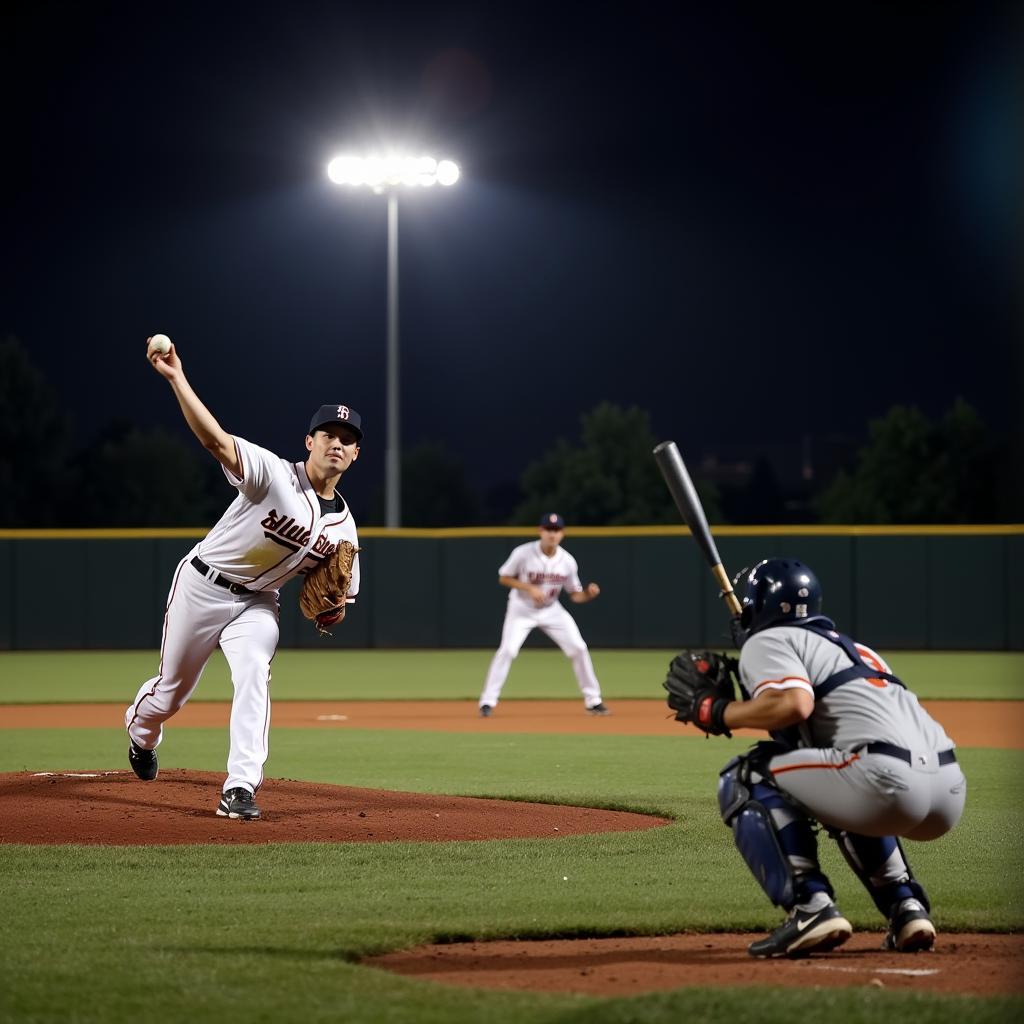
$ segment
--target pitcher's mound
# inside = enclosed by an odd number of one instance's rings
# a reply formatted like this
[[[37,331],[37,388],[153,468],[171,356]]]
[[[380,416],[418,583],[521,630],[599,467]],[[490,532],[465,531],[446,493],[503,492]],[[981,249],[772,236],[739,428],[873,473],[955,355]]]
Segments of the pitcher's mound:
[[[219,773],[161,769],[158,780],[142,783],[128,770],[98,771],[0,774],[0,843],[132,845],[217,843],[442,841],[548,837],[645,829],[670,824],[670,819],[641,814],[572,806],[355,788],[291,780],[267,780],[256,798],[264,817],[251,823],[216,817],[215,812],[224,777]]]

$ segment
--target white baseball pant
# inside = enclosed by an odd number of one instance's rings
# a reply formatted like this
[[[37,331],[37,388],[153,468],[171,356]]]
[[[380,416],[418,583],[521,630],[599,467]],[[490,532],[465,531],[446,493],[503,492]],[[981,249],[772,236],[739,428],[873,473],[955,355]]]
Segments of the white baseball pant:
[[[211,655],[219,645],[229,665],[234,692],[230,717],[230,745],[224,791],[241,786],[255,793],[263,782],[263,767],[269,755],[268,739],[270,722],[270,664],[279,640],[278,592],[272,591],[236,594],[207,580],[189,563],[190,554],[178,566],[171,587],[165,615],[159,674],[142,685],[133,704],[126,709],[125,720],[130,739],[139,747],[153,749],[162,741],[163,723],[174,715],[190,698]]]
[[[509,601],[503,627],[500,645],[490,664],[479,705],[496,706],[512,664],[528,635],[534,628],[538,628],[554,641],[570,661],[586,707],[590,708],[602,702],[600,687],[587,646],[574,619],[558,601],[542,608],[530,608],[518,600]]]

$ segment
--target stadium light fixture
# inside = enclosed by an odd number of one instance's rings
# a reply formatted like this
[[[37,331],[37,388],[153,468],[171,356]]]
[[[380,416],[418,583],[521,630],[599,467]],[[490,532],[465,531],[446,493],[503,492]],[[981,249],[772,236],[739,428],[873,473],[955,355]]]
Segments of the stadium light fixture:
[[[385,523],[388,528],[398,528],[401,524],[398,311],[398,192],[404,188],[451,187],[461,176],[459,165],[451,159],[438,159],[429,155],[412,155],[390,152],[384,154],[372,153],[365,156],[342,154],[334,157],[327,165],[327,176],[336,185],[355,188],[367,187],[377,194],[387,194],[387,419],[385,465]]]
[[[460,170],[457,164],[449,159],[437,159],[430,155],[411,156],[394,154],[359,156],[344,154],[332,158],[327,168],[328,177],[336,184],[350,186],[366,186],[379,194],[399,187],[430,187],[436,184],[451,186],[459,179]]]

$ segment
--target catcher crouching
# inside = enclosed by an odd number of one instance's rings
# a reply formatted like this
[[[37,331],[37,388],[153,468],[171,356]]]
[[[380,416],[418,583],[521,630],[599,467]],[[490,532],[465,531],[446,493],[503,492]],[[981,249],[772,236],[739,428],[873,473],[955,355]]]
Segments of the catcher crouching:
[[[723,654],[684,651],[671,662],[664,686],[677,720],[694,725],[708,735],[731,735],[732,728],[764,729],[771,737],[729,761],[719,775],[718,796],[722,819],[732,831],[737,849],[772,903],[787,911],[786,920],[769,935],[747,947],[752,957],[803,956],[836,948],[849,938],[853,930],[836,905],[834,889],[818,863],[816,834],[819,824],[834,842],[888,924],[882,948],[905,953],[931,950],[936,937],[928,894],[912,872],[900,839],[933,840],[949,832],[961,819],[967,788],[950,738],[876,652],[842,634],[822,612],[822,591],[815,574],[799,560],[772,557],[737,575],[733,584],[742,609],[732,631],[741,653],[738,661]]]

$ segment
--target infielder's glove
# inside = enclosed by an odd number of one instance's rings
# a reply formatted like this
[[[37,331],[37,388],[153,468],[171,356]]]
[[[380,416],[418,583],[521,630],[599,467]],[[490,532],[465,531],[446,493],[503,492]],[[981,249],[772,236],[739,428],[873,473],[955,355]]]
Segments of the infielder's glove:
[[[732,736],[724,721],[725,708],[735,699],[734,680],[738,665],[737,660],[720,653],[695,652],[684,650],[672,660],[663,686],[668,692],[667,704],[675,713],[676,721],[692,723],[707,734]]]
[[[328,628],[342,621],[345,615],[347,594],[351,583],[354,558],[359,549],[347,540],[342,540],[332,554],[306,575],[299,595],[300,609],[305,617],[313,621],[318,632],[322,635],[330,635]]]

